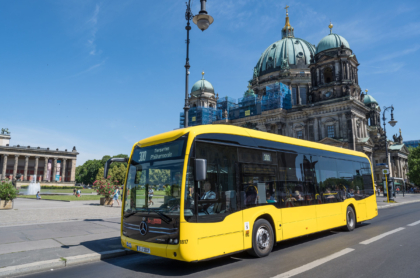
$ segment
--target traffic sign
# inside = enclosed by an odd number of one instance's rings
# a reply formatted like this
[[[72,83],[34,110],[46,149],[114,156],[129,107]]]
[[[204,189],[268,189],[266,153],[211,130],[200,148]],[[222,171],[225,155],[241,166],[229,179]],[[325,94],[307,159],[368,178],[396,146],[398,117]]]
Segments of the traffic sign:
[[[387,166],[387,163],[376,163],[376,166]]]
[[[382,173],[385,175],[389,174],[389,170],[387,169],[382,169]]]

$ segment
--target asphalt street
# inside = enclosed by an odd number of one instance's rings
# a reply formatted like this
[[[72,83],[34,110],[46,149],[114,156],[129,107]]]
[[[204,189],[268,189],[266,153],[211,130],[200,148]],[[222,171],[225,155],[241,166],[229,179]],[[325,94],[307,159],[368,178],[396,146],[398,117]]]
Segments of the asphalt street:
[[[154,277],[169,276],[186,277],[277,277],[364,277],[420,277],[420,202],[379,210],[379,216],[372,220],[364,222],[357,227],[353,232],[344,232],[338,229],[319,233],[278,243],[269,256],[261,259],[251,257],[245,253],[240,253],[233,256],[197,263],[187,263],[141,254],[131,255],[98,262],[44,272],[25,276],[26,277],[58,277],[62,278],[71,277]]]

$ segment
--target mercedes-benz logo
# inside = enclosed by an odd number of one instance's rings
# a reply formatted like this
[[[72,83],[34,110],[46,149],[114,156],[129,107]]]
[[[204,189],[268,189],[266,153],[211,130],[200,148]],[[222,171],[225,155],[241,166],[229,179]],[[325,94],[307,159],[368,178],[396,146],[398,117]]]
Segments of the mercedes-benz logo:
[[[139,228],[140,234],[144,236],[145,235],[147,234],[148,228],[147,223],[144,221],[140,223]]]

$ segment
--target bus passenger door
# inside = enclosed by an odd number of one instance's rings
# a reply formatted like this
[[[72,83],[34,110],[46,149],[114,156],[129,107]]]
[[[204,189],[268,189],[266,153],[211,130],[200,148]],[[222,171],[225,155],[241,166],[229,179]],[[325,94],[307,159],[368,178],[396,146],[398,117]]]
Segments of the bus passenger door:
[[[207,159],[207,177],[206,181],[198,182],[197,187],[195,191],[198,197],[197,208],[198,260],[201,260],[238,251],[243,250],[243,230],[242,213],[237,206],[236,177],[236,163],[237,151],[235,147],[214,144],[201,142],[196,142],[196,157]]]

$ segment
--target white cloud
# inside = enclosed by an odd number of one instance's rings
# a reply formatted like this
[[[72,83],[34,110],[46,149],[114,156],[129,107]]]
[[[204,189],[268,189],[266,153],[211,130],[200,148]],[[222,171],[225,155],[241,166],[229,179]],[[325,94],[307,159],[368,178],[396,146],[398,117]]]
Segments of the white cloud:
[[[87,22],[91,31],[90,37],[88,40],[88,46],[90,50],[89,54],[91,55],[95,55],[97,54],[96,43],[95,44],[97,29],[98,31],[97,25],[98,21],[98,17],[100,9],[100,5],[96,4],[94,12],[91,18]]]

